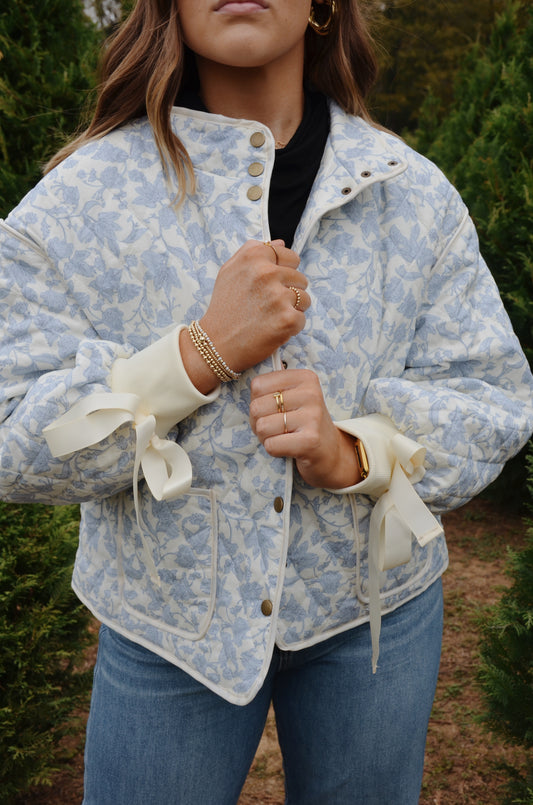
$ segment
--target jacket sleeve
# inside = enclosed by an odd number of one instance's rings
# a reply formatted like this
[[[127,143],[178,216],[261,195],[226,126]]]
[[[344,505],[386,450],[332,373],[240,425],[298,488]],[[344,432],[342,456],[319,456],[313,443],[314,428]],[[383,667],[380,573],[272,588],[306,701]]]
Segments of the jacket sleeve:
[[[371,380],[363,401],[364,417],[337,424],[343,429],[367,439],[367,445],[380,470],[354,489],[377,497],[385,488],[387,454],[392,468],[396,459],[393,443],[395,433],[412,440],[424,451],[424,472],[415,471],[412,479],[419,497],[436,513],[447,511],[466,503],[497,477],[504,465],[527,441],[533,429],[533,379],[525,357],[514,333],[493,279],[479,252],[477,234],[466,212],[433,267],[418,312],[415,331],[403,373],[396,377],[378,377]]]
[[[190,467],[187,457],[175,442],[164,439],[171,428],[200,406],[216,398],[218,390],[207,397],[198,392],[189,379],[182,364],[178,346],[179,326],[139,353],[129,345],[106,340],[95,332],[79,303],[73,301],[67,277],[59,277],[55,267],[36,243],[1,221],[0,226],[0,307],[3,333],[0,345],[0,496],[5,500],[56,503],[78,502],[110,495],[131,486],[135,471],[150,475],[160,492],[168,482],[174,488],[190,484]]]

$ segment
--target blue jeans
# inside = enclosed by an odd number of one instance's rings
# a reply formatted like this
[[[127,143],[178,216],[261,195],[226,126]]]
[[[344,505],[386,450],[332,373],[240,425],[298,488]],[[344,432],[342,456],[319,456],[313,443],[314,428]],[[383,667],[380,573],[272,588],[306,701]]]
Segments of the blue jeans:
[[[365,624],[299,652],[276,651],[265,683],[255,699],[246,706],[236,706],[225,701],[173,665],[104,626],[101,633],[87,737],[84,805],[235,805],[258,746],[271,701],[274,705],[285,774],[287,805],[417,805],[422,779],[426,732],[436,686],[442,634],[442,588],[440,580],[419,596],[383,618],[378,672],[372,675],[369,627]]]

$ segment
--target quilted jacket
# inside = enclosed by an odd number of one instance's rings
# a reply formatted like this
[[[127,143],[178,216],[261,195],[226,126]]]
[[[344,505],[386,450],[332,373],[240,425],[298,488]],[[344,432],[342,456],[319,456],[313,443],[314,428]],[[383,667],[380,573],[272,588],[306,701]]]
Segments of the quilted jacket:
[[[181,667],[229,701],[242,705],[253,698],[266,674],[274,645],[297,650],[373,618],[374,643],[379,635],[379,616],[424,591],[447,567],[447,554],[438,514],[463,504],[490,482],[533,431],[532,378],[490,274],[480,256],[475,232],[462,200],[437,168],[402,142],[331,105],[331,130],[324,157],[293,242],[313,300],[304,329],[271,358],[204,398],[194,387],[180,364],[178,329],[205,313],[218,269],[247,239],[268,240],[268,191],[276,147],[269,129],[258,123],[174,108],[172,122],[195,164],[197,187],[178,208],[174,203],[176,188],[165,176],[149,124],[143,118],[83,147],[45,177],[0,225],[0,306],[3,325],[0,362],[0,494],[4,500],[83,504],[80,542],[73,578],[74,590],[101,621]],[[366,481],[345,490],[314,489],[304,483],[289,460],[268,457],[251,430],[248,418],[251,378],[282,366],[312,368],[319,376],[329,411],[339,426],[363,439],[372,469]]]

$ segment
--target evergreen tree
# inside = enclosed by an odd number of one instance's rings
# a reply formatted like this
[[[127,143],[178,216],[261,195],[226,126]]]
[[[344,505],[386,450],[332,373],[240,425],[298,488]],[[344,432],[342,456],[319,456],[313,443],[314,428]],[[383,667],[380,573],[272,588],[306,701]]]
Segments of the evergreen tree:
[[[90,614],[75,597],[70,585],[73,561],[76,549],[79,517],[77,507],[19,506],[0,502],[0,805],[9,805],[30,786],[48,781],[62,755],[61,740],[69,730],[69,720],[74,709],[86,705],[91,682],[91,671],[77,672],[84,649],[92,640],[88,627]],[[77,734],[82,734],[78,724]]]
[[[94,25],[85,14],[82,0],[11,0],[0,5],[0,216],[4,216],[40,177],[41,166],[76,128],[88,93],[94,83],[94,71],[97,55],[99,36]]]
[[[533,298],[531,282],[533,275],[533,234],[530,224],[533,214],[533,9],[528,0],[507,2],[501,15],[496,19],[490,40],[485,47],[478,43],[466,55],[456,83],[451,112],[443,112],[435,96],[429,97],[422,111],[414,144],[442,167],[459,190],[471,211],[480,235],[481,248],[498,283],[515,328],[530,359],[533,355]],[[487,720],[491,727],[509,739],[530,748],[533,744],[533,526],[531,522],[526,549],[510,557],[510,571],[514,582],[483,631],[481,680],[488,707]],[[516,769],[512,773],[514,784],[508,802],[533,804],[533,767],[531,763],[524,778]],[[514,493],[524,499],[523,485],[516,481],[516,465],[506,470],[502,478],[507,504]],[[529,461],[529,494],[533,496],[533,456]],[[522,460],[518,466],[525,475]]]
[[[370,104],[374,116],[384,125],[395,131],[412,130],[416,127],[421,104],[429,91],[444,111],[452,102],[454,77],[466,51],[475,41],[486,42],[496,15],[503,7],[506,0],[403,0],[373,0],[374,12],[374,32],[379,47],[381,74]]]
[[[480,679],[487,707],[486,721],[490,727],[510,741],[533,750],[533,521],[530,519],[526,547],[520,552],[510,554],[509,571],[513,581],[512,586],[506,591],[488,623],[484,626],[481,649],[481,663]],[[510,776],[509,797],[505,802],[533,804],[533,759],[530,753],[528,766],[524,774],[514,768],[508,768]],[[529,456],[529,499],[533,501],[533,448]]]
[[[508,3],[506,9],[497,19],[488,47],[475,46],[466,57],[456,85],[455,100],[449,115],[435,126],[434,100],[430,101],[422,113],[421,124],[416,136],[416,145],[440,166],[459,190],[470,210],[478,229],[482,251],[496,279],[516,330],[531,363],[533,359],[533,226],[533,60],[533,8],[527,0]]]
[[[73,709],[86,701],[91,682],[90,673],[79,674],[75,669],[89,640],[88,613],[77,601],[69,585],[77,542],[78,513],[76,508],[0,504],[0,804],[14,803],[17,795],[31,785],[48,780],[60,756],[61,739]],[[0,214],[3,218],[41,176],[41,166],[76,128],[87,95],[93,83],[100,34],[84,12],[81,0],[11,0],[0,4]]]

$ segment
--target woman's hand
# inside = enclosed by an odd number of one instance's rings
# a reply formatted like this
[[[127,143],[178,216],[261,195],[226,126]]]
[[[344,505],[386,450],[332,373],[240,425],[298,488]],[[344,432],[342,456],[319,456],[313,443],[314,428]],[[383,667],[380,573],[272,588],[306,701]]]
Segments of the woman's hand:
[[[255,365],[270,356],[293,336],[302,330],[305,324],[305,313],[311,302],[306,290],[308,280],[297,270],[300,260],[295,252],[285,247],[283,241],[277,240],[270,245],[257,241],[248,241],[221,267],[216,279],[209,307],[199,323],[211,339],[220,355],[233,371],[240,372]],[[187,332],[183,330],[180,337],[180,347],[187,372],[199,390],[206,394],[217,385],[217,379],[196,351]],[[298,289],[298,296],[291,287]]]
[[[327,409],[317,375],[309,370],[283,370],[258,376],[252,380],[251,389],[250,420],[252,429],[270,455],[278,457],[292,457],[301,476],[312,487],[341,488],[358,483],[361,479],[354,448],[354,439],[335,426]]]

